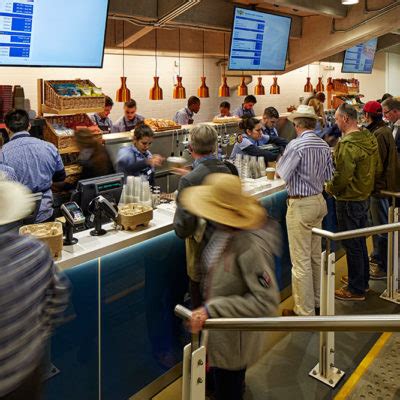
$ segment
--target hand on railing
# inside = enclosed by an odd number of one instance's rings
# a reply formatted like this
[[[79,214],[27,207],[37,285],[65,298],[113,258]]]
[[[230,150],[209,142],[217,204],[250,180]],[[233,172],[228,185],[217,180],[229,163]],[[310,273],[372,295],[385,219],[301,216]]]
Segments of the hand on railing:
[[[188,322],[188,326],[193,334],[197,334],[203,329],[205,322],[209,317],[208,313],[205,307],[200,307],[195,310],[191,313],[191,317]]]

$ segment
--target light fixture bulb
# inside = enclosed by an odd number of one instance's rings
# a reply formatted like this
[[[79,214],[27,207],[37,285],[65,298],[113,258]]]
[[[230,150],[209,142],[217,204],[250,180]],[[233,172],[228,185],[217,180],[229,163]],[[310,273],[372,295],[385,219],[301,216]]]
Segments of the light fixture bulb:
[[[341,1],[342,5],[351,5],[358,4],[359,2],[359,0],[343,0]]]

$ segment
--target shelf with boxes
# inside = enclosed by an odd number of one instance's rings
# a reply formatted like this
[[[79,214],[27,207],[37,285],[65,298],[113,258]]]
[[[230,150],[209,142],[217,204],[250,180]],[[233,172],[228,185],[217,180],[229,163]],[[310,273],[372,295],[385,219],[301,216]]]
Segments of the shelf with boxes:
[[[80,79],[72,80],[53,80],[45,81],[39,78],[37,83],[38,95],[38,115],[45,120],[45,124],[43,135],[45,140],[54,144],[58,149],[62,157],[66,171],[68,183],[73,184],[79,179],[79,175],[81,171],[77,161],[79,150],[75,141],[74,132],[79,129],[90,129],[97,140],[102,141],[102,132],[98,127],[90,118],[88,113],[100,112],[104,109],[105,97],[101,90],[88,79],[84,80]]]

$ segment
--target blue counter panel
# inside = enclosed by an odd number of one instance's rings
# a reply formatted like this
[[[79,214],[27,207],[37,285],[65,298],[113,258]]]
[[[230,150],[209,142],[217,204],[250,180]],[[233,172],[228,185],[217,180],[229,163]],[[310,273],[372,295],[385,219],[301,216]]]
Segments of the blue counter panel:
[[[66,315],[66,322],[56,330],[52,340],[51,351],[52,349],[51,359],[54,365],[60,369],[60,373],[46,382],[46,387],[44,399],[59,400],[93,400],[98,399],[98,346],[99,342],[98,333],[98,263],[97,259],[65,271],[72,284],[72,304],[68,309]]]

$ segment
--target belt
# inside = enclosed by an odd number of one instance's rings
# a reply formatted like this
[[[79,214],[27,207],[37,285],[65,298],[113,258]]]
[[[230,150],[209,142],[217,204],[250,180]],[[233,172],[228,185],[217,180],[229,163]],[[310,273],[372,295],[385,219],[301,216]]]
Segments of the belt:
[[[315,196],[321,195],[319,194],[321,193],[317,194],[316,194],[305,196],[296,195],[292,196],[291,197],[289,194],[288,199],[301,199],[310,197]]]

